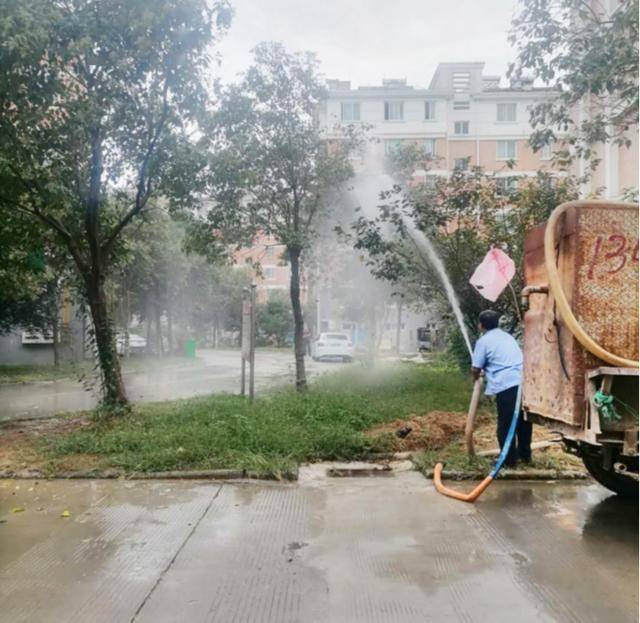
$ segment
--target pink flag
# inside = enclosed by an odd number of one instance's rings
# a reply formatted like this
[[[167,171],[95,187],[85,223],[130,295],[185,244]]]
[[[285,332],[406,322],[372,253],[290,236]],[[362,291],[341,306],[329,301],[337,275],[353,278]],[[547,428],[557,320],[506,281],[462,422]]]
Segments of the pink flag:
[[[515,273],[515,265],[512,259],[508,255],[498,248],[492,248],[487,254],[475,271],[469,281],[472,286],[485,298],[494,303],[513,277]]]

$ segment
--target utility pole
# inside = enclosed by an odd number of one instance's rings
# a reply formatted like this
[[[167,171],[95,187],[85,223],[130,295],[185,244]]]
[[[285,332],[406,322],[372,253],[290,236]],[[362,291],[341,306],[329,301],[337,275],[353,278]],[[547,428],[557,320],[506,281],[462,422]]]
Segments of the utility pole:
[[[251,284],[250,299],[250,305],[251,309],[250,316],[250,338],[249,375],[249,400],[253,402],[255,390],[255,357],[256,335],[256,283]]]
[[[247,379],[246,368],[247,362],[249,365],[249,385],[248,392],[250,401],[254,400],[255,380],[255,354],[256,332],[256,284],[251,284],[250,288],[244,288],[243,292],[242,311],[241,334],[241,395],[247,395],[246,381]]]

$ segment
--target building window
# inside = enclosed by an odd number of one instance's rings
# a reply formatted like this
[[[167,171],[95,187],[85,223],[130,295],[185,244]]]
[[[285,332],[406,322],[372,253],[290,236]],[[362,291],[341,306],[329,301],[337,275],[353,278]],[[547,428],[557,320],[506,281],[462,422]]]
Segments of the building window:
[[[467,158],[458,158],[454,159],[454,170],[459,171],[464,171],[468,170],[468,168],[470,157],[465,157]]]
[[[436,154],[436,139],[432,138],[430,138],[425,140],[424,148],[426,156],[435,156]]]
[[[435,120],[435,107],[436,103],[433,101],[424,101],[424,120]]]
[[[469,135],[469,121],[456,121],[454,124],[454,135]]]
[[[498,140],[497,143],[497,159],[502,160],[509,160],[516,159],[516,140]]]
[[[470,101],[467,99],[463,100],[454,100],[453,105],[453,109],[456,110],[469,110],[470,108]]]
[[[272,266],[265,266],[267,267],[263,267],[263,275],[265,279],[269,280],[274,278],[275,276],[275,268]]]
[[[400,149],[402,145],[402,141],[399,139],[391,139],[385,141],[384,144],[385,156],[389,156],[396,152]]]
[[[470,87],[470,82],[471,76],[470,72],[453,72],[452,77],[452,86],[454,91],[459,92],[468,91]]]
[[[513,192],[517,191],[518,185],[518,178],[513,176],[509,177],[504,177],[496,179],[497,194],[501,196],[507,196]]]
[[[516,110],[517,106],[516,103],[497,103],[497,122],[516,122]]]
[[[341,121],[346,122],[360,121],[360,102],[341,102]]]
[[[387,121],[400,121],[404,119],[404,102],[397,102],[384,102],[384,119]]]
[[[540,159],[543,160],[551,160],[553,156],[552,144],[545,144],[540,150]]]

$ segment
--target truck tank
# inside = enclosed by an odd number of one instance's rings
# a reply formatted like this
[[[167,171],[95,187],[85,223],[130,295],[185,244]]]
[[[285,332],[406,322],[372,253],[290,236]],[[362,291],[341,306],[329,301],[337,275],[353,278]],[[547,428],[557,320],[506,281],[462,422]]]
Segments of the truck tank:
[[[560,432],[567,450],[580,456],[591,475],[604,486],[624,496],[638,496],[638,214],[638,205],[617,202],[575,201],[558,207],[547,223],[528,231],[525,239],[523,304],[526,310],[524,318],[524,364],[523,407],[529,419]]]

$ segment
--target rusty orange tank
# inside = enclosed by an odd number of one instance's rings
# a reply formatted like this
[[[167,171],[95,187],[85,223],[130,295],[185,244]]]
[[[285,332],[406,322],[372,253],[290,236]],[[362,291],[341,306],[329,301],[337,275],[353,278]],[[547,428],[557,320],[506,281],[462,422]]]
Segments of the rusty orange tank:
[[[561,215],[551,216],[555,224],[551,237],[546,231],[550,224],[545,224],[528,231],[525,242],[525,287],[522,300],[525,306],[523,406],[529,418],[561,433],[568,450],[581,456],[589,472],[603,485],[621,494],[637,496],[638,490],[638,220],[638,205],[618,202],[582,201],[561,205]],[[550,274],[549,259],[557,261],[557,280]],[[563,292],[570,309],[564,312],[560,300]],[[549,238],[545,261],[545,232]]]

